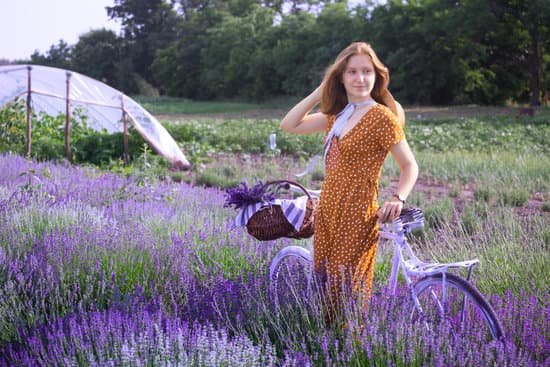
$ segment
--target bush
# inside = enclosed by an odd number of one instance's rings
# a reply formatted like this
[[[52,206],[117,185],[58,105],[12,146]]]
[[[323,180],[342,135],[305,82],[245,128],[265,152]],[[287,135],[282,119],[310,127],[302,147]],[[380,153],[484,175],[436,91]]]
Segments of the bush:
[[[529,193],[527,190],[519,188],[520,189],[512,189],[499,192],[499,200],[502,205],[507,206],[517,206],[515,207],[524,206],[528,201],[529,197]]]
[[[86,162],[101,166],[105,165],[112,160],[122,159],[124,151],[123,142],[123,133],[117,133],[111,134],[104,132],[93,131],[80,139],[75,144],[73,148],[75,152],[75,161],[80,162]],[[129,139],[129,155],[131,161],[135,160],[140,154],[140,149],[144,142],[143,138],[133,129],[131,129]]]
[[[196,178],[196,184],[199,185],[208,187],[229,188],[235,187],[239,184],[240,180],[233,174],[228,175],[226,171],[219,172],[215,170],[206,170],[203,172],[198,174]]]
[[[443,199],[432,203],[428,206],[424,207],[424,213],[428,227],[434,229],[434,230],[444,228],[450,224],[454,210],[454,204],[452,200],[448,198]]]
[[[76,109],[71,117],[71,140],[70,140],[72,160],[78,163],[91,163],[97,165],[105,165],[112,161],[123,157],[123,138],[122,133],[111,134],[104,131],[96,131],[88,127],[87,119],[82,110]],[[45,113],[31,115],[32,132],[31,151],[32,157],[40,160],[61,159],[66,157],[65,150],[65,115],[50,116]],[[26,134],[26,118],[24,101],[18,100],[0,109],[0,151],[11,151],[21,154],[25,154]],[[130,129],[129,148],[130,159],[138,157],[144,140],[134,129]]]
[[[65,149],[64,142],[57,139],[46,136],[41,136],[36,139],[33,139],[31,151],[32,152],[32,156],[37,158],[40,160],[57,160],[65,158]]]
[[[19,99],[14,102],[7,105],[4,108],[0,109],[0,151],[11,151],[23,154],[25,150],[26,122],[25,119],[25,106],[24,101]]]
[[[489,202],[493,196],[493,192],[489,189],[485,188],[479,188],[474,191],[474,198],[476,201]]]

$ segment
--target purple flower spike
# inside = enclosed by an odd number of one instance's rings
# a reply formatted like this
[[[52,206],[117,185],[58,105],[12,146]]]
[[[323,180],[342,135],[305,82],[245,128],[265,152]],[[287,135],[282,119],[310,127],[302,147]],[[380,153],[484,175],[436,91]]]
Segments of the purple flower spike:
[[[268,192],[267,189],[262,181],[258,181],[254,186],[250,187],[249,188],[247,182],[242,181],[240,185],[235,188],[228,189],[226,192],[226,200],[223,207],[229,207],[233,206],[238,209],[247,205],[253,204],[264,201],[272,201],[275,197],[272,193]]]

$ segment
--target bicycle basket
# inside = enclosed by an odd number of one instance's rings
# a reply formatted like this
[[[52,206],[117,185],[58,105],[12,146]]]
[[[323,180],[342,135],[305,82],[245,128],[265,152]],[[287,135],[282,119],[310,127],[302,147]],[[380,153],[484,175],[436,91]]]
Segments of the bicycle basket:
[[[250,235],[259,240],[264,241],[273,240],[284,237],[290,238],[301,239],[312,237],[314,230],[314,212],[318,199],[312,198],[308,191],[301,185],[292,181],[284,180],[278,180],[265,183],[264,188],[271,185],[287,183],[298,187],[303,190],[307,197],[306,210],[303,222],[298,232],[286,218],[280,205],[271,205],[260,210],[250,217],[246,225],[247,230]]]

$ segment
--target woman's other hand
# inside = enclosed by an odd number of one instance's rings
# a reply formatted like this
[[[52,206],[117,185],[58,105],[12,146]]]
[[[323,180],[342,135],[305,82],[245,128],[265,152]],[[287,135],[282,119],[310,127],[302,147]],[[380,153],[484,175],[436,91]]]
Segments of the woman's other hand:
[[[384,202],[377,212],[380,224],[391,221],[397,218],[400,214],[404,204],[399,199],[395,199]]]

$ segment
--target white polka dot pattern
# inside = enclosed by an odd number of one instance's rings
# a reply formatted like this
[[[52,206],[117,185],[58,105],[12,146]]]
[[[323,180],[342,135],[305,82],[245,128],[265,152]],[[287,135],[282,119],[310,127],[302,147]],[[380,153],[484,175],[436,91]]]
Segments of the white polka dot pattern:
[[[315,270],[325,279],[329,281],[330,295],[336,303],[341,293],[343,284],[353,285],[353,289],[367,295],[367,300],[371,288],[378,237],[376,212],[378,208],[377,199],[378,183],[383,163],[391,146],[404,139],[405,135],[395,116],[389,109],[382,105],[378,104],[368,110],[353,128],[338,140],[334,138],[327,156],[326,173],[318,206],[315,213],[314,264]],[[336,117],[330,115],[327,133],[331,129]]]

